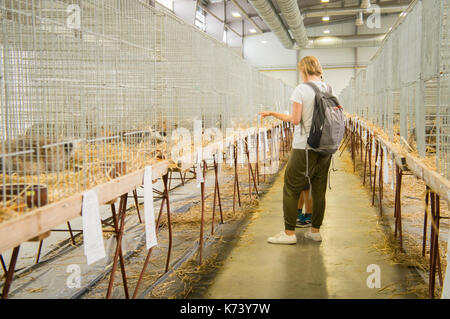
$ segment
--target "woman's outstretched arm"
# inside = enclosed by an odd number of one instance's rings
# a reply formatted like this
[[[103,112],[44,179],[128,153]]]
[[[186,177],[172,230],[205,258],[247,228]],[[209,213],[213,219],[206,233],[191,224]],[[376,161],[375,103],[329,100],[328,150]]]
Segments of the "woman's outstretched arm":
[[[298,102],[293,102],[293,111],[291,115],[286,114],[268,111],[269,112],[260,112],[261,117],[264,118],[268,116],[272,116],[282,121],[294,123],[292,124],[297,125],[300,123],[301,119],[302,108],[302,104],[296,103]]]

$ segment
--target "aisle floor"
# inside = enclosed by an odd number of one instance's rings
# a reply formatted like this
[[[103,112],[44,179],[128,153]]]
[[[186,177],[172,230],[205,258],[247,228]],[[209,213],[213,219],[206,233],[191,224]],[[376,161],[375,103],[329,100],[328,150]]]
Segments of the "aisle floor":
[[[384,240],[383,230],[378,226],[377,209],[371,206],[371,199],[368,191],[362,187],[360,179],[350,171],[349,160],[344,153],[342,158],[337,158],[334,164],[338,170],[331,175],[331,183],[332,189],[327,191],[327,209],[321,232],[324,240],[320,243],[304,238],[305,229],[297,229],[297,245],[278,245],[268,244],[266,239],[283,229],[282,208],[283,170],[279,175],[270,191],[261,200],[259,209],[238,243],[233,249],[203,298],[414,298],[416,296],[405,292],[406,281],[417,280],[417,276],[412,269],[392,263],[387,256],[379,252],[374,246]],[[369,265],[378,265],[380,272],[380,288],[368,288],[367,279],[375,272],[367,272]]]

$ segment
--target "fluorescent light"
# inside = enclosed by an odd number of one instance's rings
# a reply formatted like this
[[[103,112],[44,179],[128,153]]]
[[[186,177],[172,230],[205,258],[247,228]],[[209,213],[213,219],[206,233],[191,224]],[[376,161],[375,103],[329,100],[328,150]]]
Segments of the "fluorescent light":
[[[329,21],[330,19],[330,17],[328,16],[324,16],[323,18],[322,16],[322,21]]]
[[[236,18],[240,18],[241,16],[242,15],[238,12],[232,12],[232,16]]]
[[[400,15],[400,17],[406,16],[408,14],[405,12],[401,12]]]
[[[250,28],[249,31],[251,33],[255,33],[258,31],[256,29],[252,28]]]
[[[328,3],[330,1],[328,0],[321,0],[322,3]]]
[[[325,34],[329,34],[330,32],[331,31],[327,29],[322,32]]]
[[[261,43],[266,44],[268,42],[265,40],[261,40]]]

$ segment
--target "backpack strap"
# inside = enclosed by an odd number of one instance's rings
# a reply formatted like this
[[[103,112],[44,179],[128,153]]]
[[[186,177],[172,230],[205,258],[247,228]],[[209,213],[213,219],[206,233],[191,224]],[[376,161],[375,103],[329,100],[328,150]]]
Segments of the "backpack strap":
[[[306,82],[303,84],[305,84],[312,88],[315,94],[319,94],[317,93],[321,92],[317,85],[313,84],[315,83],[310,82]],[[306,132],[303,121],[303,117],[301,120],[301,125],[302,131],[303,131],[305,135],[306,133]]]
[[[315,84],[311,82],[305,82],[304,84],[308,85],[309,86],[314,90],[315,94],[320,93],[318,92],[322,92],[321,91],[316,84]],[[332,89],[330,85],[326,83],[327,92],[330,94],[332,94]]]
[[[311,82],[307,82],[303,83],[309,86],[314,90],[315,94],[319,94],[317,93],[321,92],[317,85]]]

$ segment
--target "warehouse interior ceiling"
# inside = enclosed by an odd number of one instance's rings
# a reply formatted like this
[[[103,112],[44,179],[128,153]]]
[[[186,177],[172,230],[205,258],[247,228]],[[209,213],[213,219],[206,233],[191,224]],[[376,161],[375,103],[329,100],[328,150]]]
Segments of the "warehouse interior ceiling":
[[[364,22],[373,13],[375,5],[381,9],[381,17],[392,16],[399,16],[408,6],[413,0],[327,0],[296,0],[302,16],[304,25],[308,32],[308,28],[319,26],[329,26],[330,33],[323,36],[332,36],[334,27],[346,23],[352,22],[359,27],[361,14]],[[242,40],[245,37],[272,32],[269,26],[259,14],[252,4],[251,0],[173,0],[174,3],[178,3],[182,9],[173,11],[178,15],[192,17],[192,23],[195,24],[195,13],[190,15],[179,11],[186,10],[202,11],[205,16],[212,16],[218,23],[222,24],[224,33],[232,34]],[[267,0],[279,17],[285,29],[289,32],[292,38],[292,32],[282,13],[278,4],[277,0]],[[353,35],[359,36],[356,27],[353,33],[343,34],[348,36]],[[239,40],[233,43],[227,43],[233,46],[240,46]],[[191,3],[191,6],[182,5],[184,3]],[[226,35],[222,38],[226,43]],[[157,0],[166,2],[171,0]],[[292,48],[302,49],[297,46]],[[206,26],[204,31],[208,32]]]

